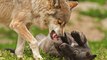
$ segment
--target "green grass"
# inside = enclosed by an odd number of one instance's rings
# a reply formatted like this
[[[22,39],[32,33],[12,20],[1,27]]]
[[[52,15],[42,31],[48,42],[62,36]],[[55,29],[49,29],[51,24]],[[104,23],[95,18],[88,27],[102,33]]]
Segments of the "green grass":
[[[103,5],[107,3],[107,0],[78,0],[81,2],[86,1],[95,2],[101,5]]]
[[[5,39],[14,41],[14,43],[10,44],[0,44],[0,49],[5,48],[15,48],[16,44],[17,40],[16,42],[17,38],[17,34],[12,30],[11,30],[4,28],[0,28],[0,35],[4,35],[2,36],[0,36],[0,40]],[[47,29],[43,30],[42,30],[37,27],[32,26],[30,30],[33,35],[36,36],[38,34],[42,33],[46,35],[47,35],[48,31]]]
[[[92,53],[97,55],[97,58],[94,60],[107,60],[107,43],[106,45],[107,40],[104,40],[100,42],[89,42],[90,48],[91,46],[91,51]],[[16,56],[13,54],[7,51],[1,50],[0,51],[0,60],[17,60]],[[22,59],[27,60],[33,60],[32,54],[29,48],[27,47],[24,53],[24,58]],[[58,58],[50,56],[42,51],[41,52],[42,57],[43,55],[44,60],[60,60]]]
[[[18,60],[18,59],[15,54],[11,53],[8,51],[6,51],[0,50],[0,60]],[[33,60],[32,54],[30,50],[29,49],[29,48],[25,50],[24,54],[24,58],[22,59],[27,60]],[[59,58],[50,56],[47,54],[41,51],[41,55],[42,55],[44,60],[59,60]]]
[[[15,49],[16,45],[17,35],[14,31],[8,29],[2,28],[0,28],[0,35],[4,35],[1,37],[0,36],[1,41],[3,38],[9,39],[16,42],[12,43],[13,44],[0,44],[0,60],[18,60],[16,56],[8,51],[4,51],[5,48],[11,48]],[[30,30],[31,32],[34,36],[38,34],[42,33],[46,35],[47,35],[48,31],[47,29],[43,30],[42,30],[37,27],[32,26]],[[25,54],[23,59],[26,60],[33,60],[32,54],[29,47],[28,46],[27,48],[28,44],[26,44],[27,46],[26,45],[25,50],[24,54]],[[47,54],[41,51],[41,55],[43,56],[44,60],[60,60],[58,58],[50,56]]]
[[[100,42],[90,42],[90,44],[89,44],[91,48],[92,53],[96,54],[97,56],[98,57],[94,60],[107,60],[107,42],[106,44],[107,40],[104,40]]]
[[[16,44],[16,42],[17,36],[15,32],[11,30],[7,30],[2,28],[0,30],[0,34],[4,34],[4,37],[0,37],[1,38],[6,38],[7,36],[7,39],[14,39],[11,41],[16,41],[14,43],[10,44],[0,44],[0,60],[18,60],[16,56],[8,51],[5,51],[2,49],[7,48],[15,48]],[[92,53],[97,55],[97,58],[94,60],[107,60],[107,42],[106,44],[107,40],[105,36],[105,39],[101,40],[103,41],[97,42],[89,42],[89,43],[91,50]],[[32,54],[29,47],[28,48],[28,44],[25,48],[24,57],[23,59],[26,60],[33,60]],[[41,30],[37,27],[32,27],[31,32],[32,30],[33,35],[35,35],[41,33],[47,34],[48,32],[48,30]],[[56,57],[53,57],[47,54],[42,51],[41,50],[41,54],[44,59],[45,60],[60,60]],[[106,36],[107,34],[107,32],[105,31]],[[13,38],[12,36],[15,34],[15,35]]]
[[[0,30],[0,35],[3,35],[3,37],[0,37],[0,39],[4,38],[5,35],[5,38],[13,40],[15,40],[17,36],[17,34],[13,31],[6,28],[1,27]]]
[[[48,30],[47,29],[43,30],[38,28],[39,27],[32,26],[30,30],[35,37],[36,35],[42,33],[46,35],[48,34]]]
[[[99,21],[103,20],[103,19],[107,18],[107,10],[103,9],[104,10],[95,9],[91,9],[87,11],[80,11],[80,14],[90,16],[95,18]]]

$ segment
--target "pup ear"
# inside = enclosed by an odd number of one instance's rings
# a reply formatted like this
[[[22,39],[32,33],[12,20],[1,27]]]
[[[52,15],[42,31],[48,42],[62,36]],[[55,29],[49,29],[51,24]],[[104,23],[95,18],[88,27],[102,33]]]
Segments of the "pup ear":
[[[69,1],[67,2],[71,9],[77,6],[78,4],[78,2],[76,1]]]
[[[87,40],[84,34],[80,32],[74,31],[73,32],[72,30],[71,35],[74,39],[79,45],[80,46],[86,47],[85,46],[85,45],[87,42]]]

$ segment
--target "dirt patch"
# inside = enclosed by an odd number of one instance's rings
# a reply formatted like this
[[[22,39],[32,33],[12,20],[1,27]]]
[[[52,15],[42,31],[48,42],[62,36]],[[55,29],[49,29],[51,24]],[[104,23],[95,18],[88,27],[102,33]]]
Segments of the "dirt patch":
[[[86,36],[87,36],[88,40],[97,41],[102,40],[104,37],[105,36],[103,32],[98,29],[97,27],[101,27],[100,24],[100,23],[94,21],[94,18],[87,16],[80,15],[79,13],[75,11],[75,12],[72,13],[71,18],[71,19],[65,29],[65,30],[70,32],[71,30],[75,30],[83,32]]]
[[[12,44],[14,42],[12,40],[6,39],[0,39],[0,44]]]
[[[101,23],[103,27],[103,29],[106,29],[107,31],[107,18],[103,20],[102,19]]]
[[[106,4],[102,6],[97,3],[91,2],[81,2],[80,4],[80,1],[77,7],[76,6],[77,10],[79,10],[86,11],[90,9],[101,9],[99,10],[106,9],[107,11],[107,4]]]

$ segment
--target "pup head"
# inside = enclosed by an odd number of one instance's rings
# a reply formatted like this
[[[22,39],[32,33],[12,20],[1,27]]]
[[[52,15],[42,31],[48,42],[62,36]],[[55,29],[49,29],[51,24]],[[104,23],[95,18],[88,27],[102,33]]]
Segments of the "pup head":
[[[72,34],[71,35],[77,43],[78,45],[79,46],[75,46],[74,48],[74,52],[75,56],[74,54],[74,60],[92,60],[97,56],[90,53],[90,49],[87,43],[87,39],[83,33],[75,31],[74,31],[70,33]]]
[[[74,60],[94,60],[96,56],[96,55],[91,54],[89,50],[87,48],[79,47],[75,47],[73,50],[73,56]]]
[[[58,52],[61,53],[62,56],[65,57],[66,60],[68,59],[69,60],[94,60],[96,56],[96,55],[91,54],[89,50],[86,48],[81,47],[79,46],[75,47],[71,47],[71,46],[65,43],[63,43],[59,45],[59,46],[60,47],[56,46]],[[57,43],[57,45],[58,45],[58,44]]]

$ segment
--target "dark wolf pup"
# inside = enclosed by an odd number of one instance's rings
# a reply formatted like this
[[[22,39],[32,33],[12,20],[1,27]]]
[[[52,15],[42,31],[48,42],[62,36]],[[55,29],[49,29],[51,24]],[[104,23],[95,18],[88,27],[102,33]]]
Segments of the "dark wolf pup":
[[[54,32],[56,31],[52,31],[50,36],[51,36],[52,40],[47,36],[45,36],[41,34],[35,37],[39,40],[40,40],[39,48],[43,50],[45,52],[51,55],[55,56],[64,57],[65,59],[66,60],[93,60],[96,56],[97,55],[92,55],[90,51],[90,49],[87,43],[88,43],[86,38],[84,34],[80,32],[74,31],[70,33],[72,34],[68,33],[65,33],[64,36],[56,36],[58,35]],[[40,43],[42,42],[40,41],[46,41],[44,42]],[[52,36],[55,35],[54,37]]]
[[[84,34],[76,31],[72,31],[74,32],[71,32],[71,34],[67,33],[66,32],[64,37],[61,37],[62,43],[56,42],[58,43],[53,44],[55,45],[55,47],[59,53],[59,54],[65,58],[65,60],[93,60],[96,56],[97,55],[92,55],[90,51],[90,49],[87,43],[87,40]]]

